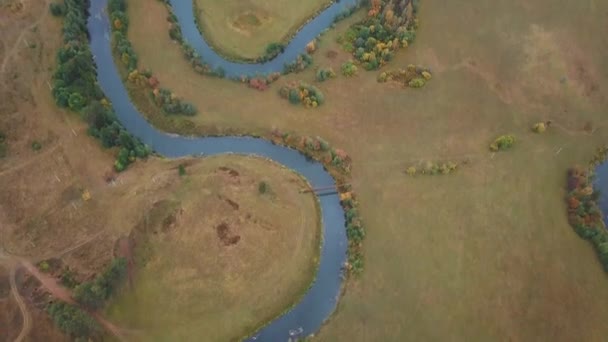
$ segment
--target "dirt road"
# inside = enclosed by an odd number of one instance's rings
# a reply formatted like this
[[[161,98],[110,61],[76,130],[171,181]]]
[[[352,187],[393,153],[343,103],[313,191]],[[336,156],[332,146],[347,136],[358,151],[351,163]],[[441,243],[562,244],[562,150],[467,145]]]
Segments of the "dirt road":
[[[15,340],[16,342],[20,342],[24,340],[31,331],[32,323],[30,314],[24,301],[18,291],[18,288],[16,284],[16,265],[11,265],[9,278],[10,282],[10,289],[20,309],[23,318],[23,322],[21,331]],[[2,256],[1,251],[0,256]]]

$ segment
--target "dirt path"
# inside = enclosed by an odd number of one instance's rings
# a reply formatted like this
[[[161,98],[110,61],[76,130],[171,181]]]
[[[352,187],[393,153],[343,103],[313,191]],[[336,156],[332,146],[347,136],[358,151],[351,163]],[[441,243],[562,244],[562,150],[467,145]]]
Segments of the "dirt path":
[[[23,299],[19,293],[16,283],[16,265],[12,265],[10,269],[10,276],[9,274],[11,292],[20,309],[23,318],[23,322],[21,331],[15,340],[16,342],[20,342],[24,340],[31,331],[32,323],[31,317],[28,310],[26,305]]]
[[[69,304],[82,308],[81,306],[72,299],[70,291],[58,283],[56,279],[39,271],[31,262],[30,262],[21,258],[20,263],[33,276],[40,281],[43,287],[56,298],[57,298]],[[126,341],[120,328],[119,328],[107,320],[98,313],[85,310],[93,317],[108,331],[116,338],[121,341]]]

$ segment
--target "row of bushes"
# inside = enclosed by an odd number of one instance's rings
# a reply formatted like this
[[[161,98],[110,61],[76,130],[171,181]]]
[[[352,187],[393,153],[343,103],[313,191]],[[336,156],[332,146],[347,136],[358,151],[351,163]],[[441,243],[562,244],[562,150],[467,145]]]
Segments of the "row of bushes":
[[[346,222],[346,232],[349,240],[348,261],[345,267],[350,273],[357,274],[363,270],[363,250],[362,242],[365,236],[365,230],[359,213],[356,195],[352,190],[351,186],[347,184],[351,170],[352,160],[345,151],[332,148],[327,141],[319,137],[312,137],[300,136],[274,129],[269,138],[275,144],[286,146],[296,149],[301,152],[306,156],[321,162],[334,178],[338,187],[338,191],[340,195],[340,202],[344,210]]]
[[[512,135],[502,135],[495,139],[489,146],[491,151],[495,152],[499,151],[503,151],[509,149],[514,145],[516,140],[514,136]]]
[[[158,78],[154,77],[150,71],[141,71],[137,69],[138,65],[138,58],[130,42],[127,37],[128,25],[128,16],[126,15],[127,5],[126,0],[110,0],[108,4],[108,9],[111,19],[113,34],[113,47],[115,53],[128,70],[129,74],[127,78],[131,83],[144,87],[148,87],[152,89],[151,94],[156,104],[162,109],[164,113],[170,115],[179,114],[189,116],[194,116],[197,112],[196,108],[192,104],[182,100],[169,90],[164,88],[159,88]]]
[[[283,74],[293,73],[297,73],[302,71],[309,67],[313,63],[313,59],[311,55],[307,53],[302,53],[293,61],[289,63],[284,63]]]
[[[242,75],[240,79],[241,83],[247,84],[248,87],[262,91],[267,90],[270,84],[274,82],[280,78],[280,73],[275,72],[269,74],[266,76],[254,76],[256,77],[243,76]]]
[[[96,68],[88,43],[88,33],[86,25],[89,2],[80,0],[64,0],[65,12],[63,30],[63,43],[57,54],[57,61],[58,65],[53,75],[53,85],[52,94],[57,105],[79,113],[89,125],[88,133],[100,140],[103,146],[107,148],[118,147],[129,155],[134,155],[133,159],[117,159],[115,165],[118,171],[124,170],[136,157],[143,158],[150,154],[149,148],[129,134],[118,121],[96,80]]]
[[[580,237],[590,241],[593,245],[603,266],[604,270],[608,272],[608,233],[599,205],[599,192],[593,189],[594,169],[605,160],[608,153],[608,145],[598,150],[588,168],[577,166],[568,170],[567,179],[567,187],[568,193],[566,197],[569,223]]]
[[[404,86],[414,88],[420,88],[424,86],[427,81],[431,80],[432,76],[431,72],[429,68],[425,68],[421,66],[417,66],[410,64],[404,69],[400,69],[391,71],[383,72],[378,75],[377,81],[381,83],[391,81],[395,81],[403,84]]]
[[[358,202],[355,193],[350,190],[352,190],[350,185],[342,185],[338,187],[340,195],[340,202],[345,214],[346,228],[346,232],[349,243],[348,254],[348,260],[345,266],[348,271],[355,274],[360,274],[363,270],[363,256],[362,243],[365,236],[365,230],[358,209]]]
[[[350,27],[345,34],[338,38],[338,42],[359,61],[365,70],[374,70],[391,60],[395,51],[401,47],[406,47],[414,41],[418,23],[414,11],[408,14],[409,1],[393,0],[388,0],[384,2],[380,0],[371,0],[368,16],[365,20]]]
[[[453,161],[445,162],[432,162],[428,161],[421,165],[413,165],[408,167],[405,171],[407,175],[414,176],[418,174],[427,175],[449,174],[455,171],[458,167],[458,163],[452,162]]]
[[[115,258],[107,268],[92,281],[84,282],[76,286],[73,295],[75,300],[87,308],[93,310],[101,308],[109,297],[116,292],[123,282],[125,278],[127,270],[127,263],[125,258]]]
[[[290,103],[295,104],[301,104],[308,108],[315,108],[324,103],[324,96],[322,92],[316,87],[303,82],[291,82],[279,88],[279,94],[283,99],[288,99]]]

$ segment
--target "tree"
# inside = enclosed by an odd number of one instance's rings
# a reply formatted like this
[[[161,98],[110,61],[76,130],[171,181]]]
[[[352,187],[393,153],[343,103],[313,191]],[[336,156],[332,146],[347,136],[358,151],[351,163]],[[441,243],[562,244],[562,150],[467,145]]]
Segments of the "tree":
[[[52,15],[57,17],[65,15],[66,11],[66,7],[64,4],[60,3],[51,3],[50,6],[50,10],[52,14]]]
[[[94,320],[86,312],[62,302],[54,302],[48,306],[47,311],[57,326],[64,332],[73,337],[82,337],[87,338],[100,332],[100,328]]]
[[[85,98],[84,98],[80,93],[76,92],[71,94],[70,95],[68,99],[68,106],[71,110],[75,111],[79,111],[85,106],[86,102]]]

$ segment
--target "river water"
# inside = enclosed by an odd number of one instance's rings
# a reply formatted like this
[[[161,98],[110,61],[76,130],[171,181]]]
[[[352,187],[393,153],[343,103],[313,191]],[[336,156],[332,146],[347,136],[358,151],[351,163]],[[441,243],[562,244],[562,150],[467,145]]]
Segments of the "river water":
[[[344,10],[357,4],[359,0],[342,0],[333,3],[311,20],[303,27],[299,30],[285,48],[284,51],[275,58],[265,63],[243,63],[233,62],[226,60],[210,47],[210,46],[201,35],[196,25],[193,11],[192,0],[170,0],[171,5],[181,27],[183,37],[197,52],[201,56],[203,61],[208,64],[214,69],[221,67],[229,78],[244,76],[265,75],[274,72],[282,72],[284,64],[294,61],[301,53],[305,52],[305,46],[319,35],[324,30],[330,27],[333,22],[335,17]]]
[[[600,198],[599,203],[602,211],[603,217],[605,222],[608,223],[608,161],[596,168],[596,178],[594,186],[596,191],[600,190]]]
[[[92,0],[88,25],[91,48],[97,67],[97,79],[106,96],[111,102],[119,120],[127,130],[161,155],[172,158],[194,155],[210,155],[226,153],[251,154],[269,158],[296,171],[305,177],[314,188],[335,185],[334,179],[326,172],[320,163],[311,161],[295,150],[275,145],[261,139],[242,137],[185,137],[160,132],[147,122],[130,100],[113,59],[110,39],[111,35],[109,22],[106,12],[107,0]],[[251,339],[259,341],[285,341],[295,333],[302,337],[317,332],[323,323],[335,310],[341,289],[343,273],[342,266],[346,260],[348,242],[345,232],[345,221],[338,195],[332,194],[319,197],[322,222],[322,242],[320,262],[315,281],[300,301],[291,309],[257,332]],[[317,34],[320,23],[331,24],[326,15],[322,14],[323,21],[312,21],[317,28],[312,30],[305,27],[284,54],[270,64],[275,66],[283,60],[290,59],[296,45],[308,40],[306,34],[312,39]],[[183,0],[177,1],[188,5],[190,28],[196,30],[192,17],[191,1]],[[228,73],[241,74],[241,69],[230,69],[234,64],[226,61],[223,65]],[[255,70],[256,65],[247,65],[246,70]],[[184,18],[182,6],[176,7]],[[269,65],[264,65],[264,72],[271,70]]]

